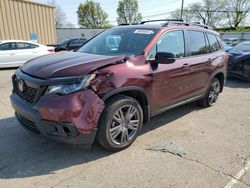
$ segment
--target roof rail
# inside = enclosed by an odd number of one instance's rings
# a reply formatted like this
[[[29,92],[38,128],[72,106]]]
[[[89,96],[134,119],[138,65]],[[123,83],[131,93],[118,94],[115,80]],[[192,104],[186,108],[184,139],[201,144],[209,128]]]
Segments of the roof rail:
[[[197,26],[202,27],[208,29],[212,29],[211,27],[206,25],[200,24],[200,22],[185,22],[181,19],[157,19],[159,20],[154,20],[142,21],[140,24],[150,23],[151,22],[163,21],[167,22],[162,25],[165,27],[171,25],[178,25],[193,26]]]
[[[212,27],[205,25],[201,24],[198,22],[171,22],[171,21],[166,23],[162,26],[166,26],[164,27],[171,25],[180,25],[191,26],[195,26],[202,27],[206,29],[212,29]]]
[[[143,24],[151,22],[163,21],[170,22],[183,22],[183,20],[181,19],[159,19],[157,20],[151,20],[143,21],[139,24]]]
[[[133,24],[127,23],[123,23],[118,25],[119,26],[123,26],[134,25],[138,25],[138,23],[131,23]]]
[[[127,23],[123,23],[118,25],[119,26],[132,25],[128,23]]]
[[[191,22],[192,25],[202,27],[206,29],[212,29],[212,27],[207,25],[200,24],[199,22]]]

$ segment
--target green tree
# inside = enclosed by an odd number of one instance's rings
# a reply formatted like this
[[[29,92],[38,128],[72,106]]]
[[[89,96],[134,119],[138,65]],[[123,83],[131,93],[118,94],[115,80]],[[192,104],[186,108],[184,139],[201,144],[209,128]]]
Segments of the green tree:
[[[67,24],[66,20],[66,16],[62,8],[60,8],[62,7],[58,5],[55,0],[48,0],[47,3],[55,7],[54,12],[54,16],[56,27],[56,28],[60,28],[65,26]]]
[[[138,4],[137,0],[120,0],[118,5],[117,12],[118,15],[117,20],[118,24],[135,24],[141,22],[142,18],[142,17],[141,13],[138,13]]]
[[[189,9],[192,13],[194,17],[194,19],[206,25],[211,25],[209,26],[215,27],[220,24],[220,22],[224,19],[224,15],[223,11],[220,11],[224,8],[225,4],[225,1],[221,0],[203,0],[202,2],[198,2],[190,5]]]
[[[231,28],[236,28],[241,24],[242,24],[244,20],[245,20],[248,15],[250,11],[250,1],[248,0],[231,0],[226,2],[226,16],[228,20],[228,24],[230,27]]]
[[[84,3],[80,3],[77,13],[78,15],[79,24],[81,28],[106,28],[110,27],[110,25],[107,19],[108,18],[108,14],[104,11],[102,9],[100,5],[100,3],[97,3],[91,0],[88,0]]]
[[[198,20],[194,20],[193,12],[189,10],[184,10],[183,13],[183,20],[186,22],[191,22],[196,21]],[[173,19],[180,19],[181,17],[181,9],[176,9],[176,10],[170,13],[170,18]]]

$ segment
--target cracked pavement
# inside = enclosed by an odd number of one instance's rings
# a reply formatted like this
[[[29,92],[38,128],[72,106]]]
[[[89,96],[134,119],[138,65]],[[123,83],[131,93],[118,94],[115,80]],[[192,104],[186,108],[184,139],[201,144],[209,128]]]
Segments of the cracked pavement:
[[[227,82],[224,92],[220,95],[218,103],[211,108],[203,109],[191,104],[171,110],[153,118],[151,122],[143,127],[141,135],[129,149],[116,153],[106,151],[96,144],[91,148],[86,150],[81,146],[59,144],[31,134],[18,125],[14,118],[9,99],[11,88],[11,76],[15,70],[0,70],[0,177],[0,187],[8,188],[23,187],[105,187],[136,187],[191,187],[224,187],[241,171],[250,160],[250,83],[233,79]],[[181,157],[167,152],[146,150],[150,146],[164,141],[173,143],[182,148],[186,154]],[[233,187],[238,188],[250,188],[250,169],[241,176]]]

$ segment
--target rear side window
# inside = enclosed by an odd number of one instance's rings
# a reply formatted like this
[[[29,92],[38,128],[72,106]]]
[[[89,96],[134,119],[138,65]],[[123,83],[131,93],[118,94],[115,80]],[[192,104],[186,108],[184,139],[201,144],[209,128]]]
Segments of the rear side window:
[[[206,54],[207,52],[206,44],[205,42],[205,38],[203,32],[197,31],[187,31],[188,35],[189,43],[189,47],[191,55],[197,55]]]
[[[207,35],[209,42],[210,46],[210,50],[211,52],[215,52],[221,49],[220,45],[215,35],[207,33]]]
[[[34,44],[28,43],[18,42],[17,45],[17,49],[31,49],[39,47],[38,46]]]

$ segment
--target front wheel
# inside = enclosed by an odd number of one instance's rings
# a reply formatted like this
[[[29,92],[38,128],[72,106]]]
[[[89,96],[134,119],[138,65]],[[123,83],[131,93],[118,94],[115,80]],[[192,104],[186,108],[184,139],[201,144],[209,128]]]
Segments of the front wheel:
[[[209,107],[213,106],[216,102],[220,93],[220,81],[216,78],[214,78],[210,84],[206,94],[204,98],[199,101],[198,104],[203,107]]]
[[[132,144],[137,137],[139,133],[142,126],[143,118],[143,114],[142,109],[138,101],[133,98],[126,96],[118,95],[108,101],[99,121],[97,136],[97,140],[101,146],[111,151],[118,151],[126,148]]]

